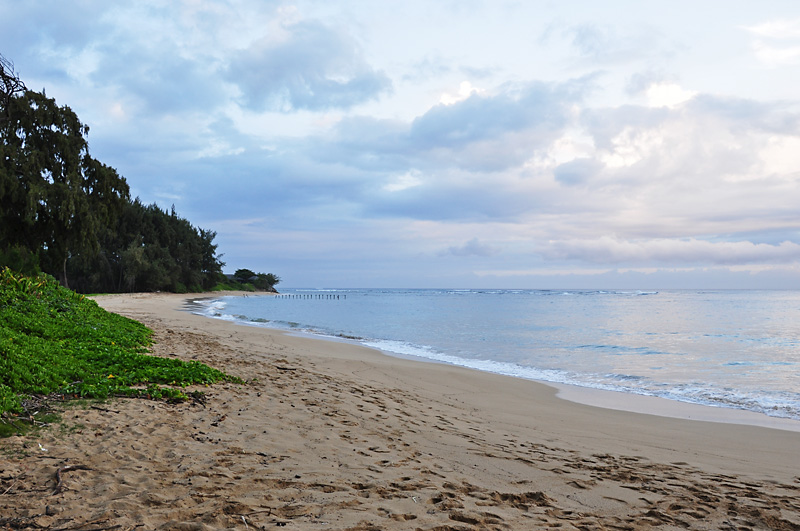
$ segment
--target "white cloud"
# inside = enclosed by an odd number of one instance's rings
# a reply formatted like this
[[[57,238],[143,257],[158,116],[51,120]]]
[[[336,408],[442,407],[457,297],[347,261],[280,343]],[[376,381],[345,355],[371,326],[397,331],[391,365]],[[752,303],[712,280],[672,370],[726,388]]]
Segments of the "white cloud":
[[[800,39],[800,18],[796,19],[777,19],[744,28],[754,35],[776,39]]]
[[[796,19],[778,19],[751,26],[745,28],[753,37],[751,44],[754,55],[761,63],[770,68],[800,64],[800,18]]]
[[[229,143],[214,139],[213,138],[206,147],[197,153],[196,158],[211,158],[234,155],[239,155],[245,152],[245,148],[241,147],[232,147]]]
[[[397,192],[416,187],[421,185],[423,182],[418,171],[412,170],[397,177],[391,182],[384,185],[383,189],[390,192]]]
[[[458,91],[454,93],[450,92],[445,92],[440,96],[439,103],[446,105],[451,105],[464,100],[475,94],[480,94],[485,93],[485,90],[473,87],[469,81],[461,81]]]
[[[645,91],[649,106],[654,107],[675,107],[687,101],[696,95],[697,92],[684,89],[679,85],[674,83],[654,83]]]
[[[768,137],[766,144],[760,151],[760,157],[764,162],[764,173],[768,175],[780,175],[784,178],[796,181],[800,180],[800,165],[798,165],[798,155],[800,152],[800,136],[777,135]]]
[[[123,121],[128,119],[128,114],[122,102],[117,101],[112,103],[108,109],[108,113],[116,120]]]
[[[614,168],[629,167],[653,155],[665,143],[664,132],[657,128],[649,129],[635,127],[628,127],[611,139],[612,149],[600,151],[599,158],[607,167]]]
[[[800,245],[794,242],[786,241],[776,245],[746,241],[726,242],[716,242],[694,239],[657,239],[640,241],[622,240],[607,235],[593,240],[578,239],[574,240],[552,241],[541,251],[543,256],[552,259],[578,260],[596,263],[621,264],[642,263],[671,264],[681,263],[704,264],[732,264],[773,262],[784,263],[800,261]]]
[[[800,63],[800,45],[780,45],[772,44],[759,40],[755,40],[752,44],[754,54],[757,59],[768,67],[792,66]]]

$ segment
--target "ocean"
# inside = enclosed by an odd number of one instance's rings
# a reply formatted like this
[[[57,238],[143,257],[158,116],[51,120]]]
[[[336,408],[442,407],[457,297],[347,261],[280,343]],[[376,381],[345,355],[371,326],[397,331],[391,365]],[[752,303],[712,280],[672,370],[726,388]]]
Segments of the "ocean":
[[[228,297],[195,301],[195,311],[206,316],[362,344],[398,356],[445,363],[522,378],[666,398],[691,403],[753,411],[776,417],[800,420],[800,291],[721,290],[717,291],[665,291],[418,289],[285,289],[279,296]]]

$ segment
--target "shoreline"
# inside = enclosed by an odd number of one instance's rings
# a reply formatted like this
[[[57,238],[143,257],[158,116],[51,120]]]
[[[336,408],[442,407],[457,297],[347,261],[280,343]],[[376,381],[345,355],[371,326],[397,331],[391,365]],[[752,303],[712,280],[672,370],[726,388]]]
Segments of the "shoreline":
[[[391,358],[407,360],[411,362],[441,364],[486,374],[493,374],[504,377],[533,382],[556,389],[558,398],[587,406],[687,420],[698,420],[719,423],[749,425],[791,431],[800,432],[800,420],[771,416],[764,413],[728,407],[699,404],[649,395],[602,389],[533,379],[491,372],[411,355],[405,355],[364,345],[360,341],[307,332],[289,331],[259,323],[251,323],[221,319],[199,314],[195,314],[207,319],[213,319],[229,322],[235,325],[262,328],[279,333],[316,340],[338,342],[371,349]],[[212,300],[220,297],[208,296],[186,298],[185,311],[193,313],[190,306],[196,300]],[[247,296],[253,294],[248,292],[225,292],[225,296]],[[270,293],[261,293],[257,295],[274,295]]]
[[[153,355],[200,361],[247,380],[245,384],[224,383],[196,389],[207,393],[206,401],[174,405],[144,400],[116,400],[90,407],[65,409],[63,424],[31,437],[13,437],[2,441],[4,458],[0,463],[0,524],[19,529],[147,528],[193,530],[269,528],[350,530],[399,529],[435,530],[656,528],[663,529],[797,529],[800,525],[800,475],[793,464],[800,450],[800,433],[746,425],[693,421],[586,406],[557,397],[557,389],[541,383],[452,366],[399,359],[359,345],[294,336],[261,327],[250,327],[180,311],[186,295],[132,294],[95,297],[102,307],[140,321],[154,330]],[[56,471],[64,486],[54,495]]]
[[[740,409],[691,403],[666,398],[607,390],[596,389],[557,383],[541,382],[558,390],[557,396],[564,400],[595,407],[692,421],[700,421],[725,424],[744,425],[796,432],[800,432],[800,421],[779,417],[774,417],[761,413]]]

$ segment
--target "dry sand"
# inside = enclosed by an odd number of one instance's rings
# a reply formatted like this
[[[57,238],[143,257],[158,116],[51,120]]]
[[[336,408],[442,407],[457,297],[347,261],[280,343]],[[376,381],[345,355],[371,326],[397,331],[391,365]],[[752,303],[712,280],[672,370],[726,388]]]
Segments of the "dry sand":
[[[398,359],[349,344],[294,337],[273,331],[213,320],[180,311],[186,296],[151,294],[98,297],[100,305],[143,322],[155,331],[154,354],[203,361],[249,381],[246,385],[225,384],[209,387],[207,404],[170,405],[159,402],[122,399],[93,407],[67,409],[62,426],[33,437],[0,439],[0,528],[96,531],[116,529],[408,529],[441,530],[504,529],[800,529],[800,433],[761,427],[685,420],[591,407],[560,399],[553,388],[537,383],[446,366]],[[63,469],[61,491],[55,494],[57,470]]]

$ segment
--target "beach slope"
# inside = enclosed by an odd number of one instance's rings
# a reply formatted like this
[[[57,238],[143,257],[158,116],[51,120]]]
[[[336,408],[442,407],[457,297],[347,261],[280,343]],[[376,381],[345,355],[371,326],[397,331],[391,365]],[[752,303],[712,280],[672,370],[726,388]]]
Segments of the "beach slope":
[[[246,385],[223,384],[204,389],[207,401],[180,404],[124,399],[64,412],[64,424],[35,436],[0,439],[0,529],[272,529],[549,529],[800,529],[800,433],[752,426],[692,421],[598,408],[558,399],[554,389],[541,384],[443,365],[397,359],[351,344],[290,336],[279,332],[201,317],[182,310],[186,295],[138,294],[97,297],[98,302],[109,310],[140,320],[155,331],[154,354],[204,362],[247,380]]]

